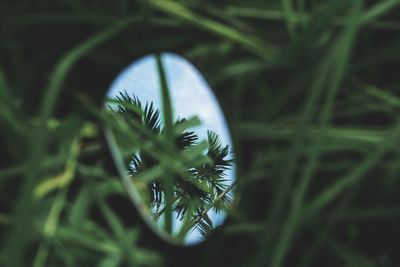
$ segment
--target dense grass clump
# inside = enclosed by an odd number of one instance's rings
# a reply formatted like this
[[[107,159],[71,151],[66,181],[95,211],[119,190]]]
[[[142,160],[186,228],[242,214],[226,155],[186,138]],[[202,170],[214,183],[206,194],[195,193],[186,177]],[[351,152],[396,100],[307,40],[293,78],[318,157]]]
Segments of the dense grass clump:
[[[399,266],[400,198],[398,193],[400,168],[399,141],[400,84],[399,80],[400,40],[399,1],[336,0],[326,1],[287,0],[277,1],[179,1],[154,0],[140,1],[1,1],[0,9],[0,266],[10,267],[35,266],[272,266]],[[124,67],[141,56],[162,51],[174,52],[187,58],[205,75],[219,99],[231,127],[238,173],[235,204],[226,223],[199,246],[191,248],[173,246],[158,238],[143,221],[131,203],[119,178],[103,135],[103,129],[113,123],[102,111],[105,94],[111,82]]]

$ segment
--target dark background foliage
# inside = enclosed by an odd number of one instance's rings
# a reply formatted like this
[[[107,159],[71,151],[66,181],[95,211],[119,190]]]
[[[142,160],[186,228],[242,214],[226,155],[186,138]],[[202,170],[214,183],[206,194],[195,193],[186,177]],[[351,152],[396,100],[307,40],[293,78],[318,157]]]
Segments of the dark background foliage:
[[[158,0],[138,1],[10,1],[0,0],[0,135],[1,158],[0,183],[0,266],[12,267],[29,266],[255,266],[399,266],[400,202],[398,191],[400,158],[398,151],[400,94],[398,77],[400,50],[399,1],[305,1],[162,1]],[[111,82],[124,67],[141,56],[162,51],[174,52],[187,58],[205,75],[222,105],[230,125],[237,159],[238,179],[235,208],[223,227],[198,247],[186,248],[170,245],[156,236],[140,217],[122,187],[103,136],[103,127],[108,123],[99,115],[106,91]]]

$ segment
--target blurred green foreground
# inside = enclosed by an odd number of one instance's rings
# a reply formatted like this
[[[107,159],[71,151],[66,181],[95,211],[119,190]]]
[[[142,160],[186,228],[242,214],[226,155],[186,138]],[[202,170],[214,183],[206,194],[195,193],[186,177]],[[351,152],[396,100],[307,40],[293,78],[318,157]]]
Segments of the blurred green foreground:
[[[134,1],[0,0],[0,267],[89,266],[109,267],[120,266],[301,266],[394,267],[400,265],[400,180],[399,125],[400,97],[400,0],[366,1],[333,0],[329,1],[295,0],[267,1],[244,0],[222,1],[174,1],[160,0]],[[234,206],[229,212],[227,222],[198,247],[187,248],[170,245],[155,235],[142,220],[129,198],[119,178],[103,135],[103,129],[113,123],[101,112],[106,92],[111,82],[122,69],[139,57],[163,51],[175,52],[191,61],[206,77],[223,107],[233,137],[237,171]],[[163,167],[172,162],[183,163],[166,157]]]

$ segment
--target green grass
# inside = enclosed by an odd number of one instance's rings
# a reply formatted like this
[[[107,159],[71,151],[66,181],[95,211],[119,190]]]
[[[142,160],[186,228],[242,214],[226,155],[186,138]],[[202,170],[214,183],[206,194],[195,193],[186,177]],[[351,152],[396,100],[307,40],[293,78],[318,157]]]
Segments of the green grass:
[[[399,45],[399,1],[320,1],[286,0],[272,2],[239,0],[224,4],[219,1],[116,1],[108,3],[58,0],[53,1],[3,1],[0,5],[0,194],[0,266],[10,267],[79,266],[272,266],[396,266],[400,264],[398,249],[400,199],[398,192],[400,168],[399,138],[400,84],[398,77],[400,54]],[[236,197],[227,222],[200,248],[171,248],[153,234],[140,217],[114,167],[103,133],[104,126],[112,127],[116,123],[101,112],[106,90],[119,71],[141,56],[162,51],[173,51],[187,58],[199,68],[215,91],[228,120],[234,143],[237,171]],[[162,171],[179,172],[197,151],[178,156],[165,139],[149,139],[146,149],[161,159],[163,164],[142,175],[145,180]],[[165,81],[163,85],[165,122],[171,121],[171,106]],[[144,142],[150,136],[142,129],[128,135],[134,142]],[[172,229],[168,218],[165,229]],[[160,74],[164,70],[159,59]]]

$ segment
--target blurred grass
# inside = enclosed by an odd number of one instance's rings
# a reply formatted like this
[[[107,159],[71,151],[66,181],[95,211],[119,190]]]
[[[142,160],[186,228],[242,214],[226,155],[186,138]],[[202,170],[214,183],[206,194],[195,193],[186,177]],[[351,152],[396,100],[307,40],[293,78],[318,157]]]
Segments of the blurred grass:
[[[173,115],[173,108],[169,92],[165,70],[161,55],[157,54],[155,57],[157,66],[158,75],[160,83],[160,93],[162,100],[162,105],[163,123],[165,131],[165,142],[168,142],[172,147],[174,143],[173,128],[173,124],[174,120]],[[165,202],[166,200],[164,217],[165,221],[165,230],[168,234],[172,234],[173,198],[173,181],[172,172],[165,170],[165,178],[163,182],[165,190]]]
[[[225,266],[398,266],[400,262],[399,242],[400,198],[398,192],[400,168],[399,139],[400,84],[398,77],[400,55],[399,44],[399,1],[323,1],[285,0],[273,2],[237,0],[225,5],[220,1],[116,1],[112,3],[56,1],[3,1],[0,5],[0,140],[2,154],[0,164],[0,227],[0,267],[35,266]],[[103,115],[93,99],[103,98],[111,81],[103,79],[106,73],[92,74],[85,64],[92,62],[92,66],[101,66],[110,71],[124,68],[126,63],[144,54],[175,50],[196,64],[214,88],[229,122],[234,141],[238,173],[237,196],[227,224],[199,250],[167,250],[161,240],[154,241],[136,216],[132,225],[133,205],[123,209],[109,201],[113,196],[129,199],[112,166],[101,131],[105,125],[124,130],[124,126]],[[153,139],[146,129],[138,128],[136,132],[127,134],[133,144],[148,142],[143,146],[163,163],[143,175],[143,179],[151,178],[156,173],[183,171],[189,162],[197,161],[198,150],[179,156],[163,138]],[[167,123],[171,104],[167,100],[164,105]],[[166,229],[171,229],[171,220],[166,220]]]

